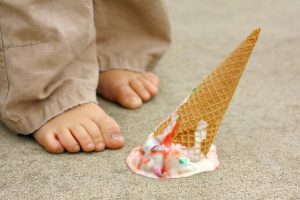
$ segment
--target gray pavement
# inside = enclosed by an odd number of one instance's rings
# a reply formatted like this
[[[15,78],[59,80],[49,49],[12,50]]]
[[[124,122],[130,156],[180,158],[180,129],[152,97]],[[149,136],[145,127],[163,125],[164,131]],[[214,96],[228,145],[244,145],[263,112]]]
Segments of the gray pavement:
[[[46,152],[29,137],[12,135],[4,126],[0,124],[0,199],[170,199],[300,199],[300,54],[300,1],[296,0],[285,1],[281,0],[224,1],[172,0],[170,6],[173,28],[173,45],[154,71],[161,77],[161,90],[159,95],[140,109],[132,111],[123,109],[116,105],[99,98],[101,106],[118,121],[127,140],[126,146],[122,150],[88,154],[84,153],[53,155]],[[225,117],[215,142],[217,146],[221,166],[215,171],[177,180],[155,180],[135,175],[128,170],[124,161],[131,148],[143,141],[155,126],[170,113],[202,78],[206,75],[258,25],[263,31]]]

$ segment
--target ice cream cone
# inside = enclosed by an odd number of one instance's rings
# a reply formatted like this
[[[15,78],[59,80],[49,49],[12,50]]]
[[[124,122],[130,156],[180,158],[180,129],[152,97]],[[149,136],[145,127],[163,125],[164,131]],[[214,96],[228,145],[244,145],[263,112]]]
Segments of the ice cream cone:
[[[195,132],[201,120],[207,121],[208,125],[206,135],[201,141],[199,154],[206,155],[208,152],[216,135],[218,129],[229,104],[250,56],[260,33],[260,29],[258,27],[220,64],[216,68],[212,73],[208,75],[198,87],[194,89],[192,93],[182,105],[176,110],[176,114],[180,117],[181,121],[180,125],[173,140],[173,143],[179,143],[186,147],[193,147],[195,143]],[[154,135],[160,135],[170,122],[170,117],[154,130]]]

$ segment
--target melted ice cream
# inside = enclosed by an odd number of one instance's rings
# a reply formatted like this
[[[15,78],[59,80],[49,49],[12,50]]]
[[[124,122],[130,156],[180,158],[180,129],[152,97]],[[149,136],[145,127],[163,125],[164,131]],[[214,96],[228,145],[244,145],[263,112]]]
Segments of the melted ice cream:
[[[143,145],[138,146],[133,149],[127,159],[127,163],[130,169],[134,172],[141,175],[154,178],[175,178],[184,177],[203,172],[215,170],[219,165],[218,158],[216,152],[216,148],[213,144],[206,156],[200,154],[201,145],[201,141],[206,138],[206,129],[208,125],[205,121],[200,121],[199,125],[195,133],[195,146],[188,148],[178,144],[173,144],[172,139],[175,134],[180,122],[173,115],[170,126],[166,128],[162,134],[158,136],[151,134]]]

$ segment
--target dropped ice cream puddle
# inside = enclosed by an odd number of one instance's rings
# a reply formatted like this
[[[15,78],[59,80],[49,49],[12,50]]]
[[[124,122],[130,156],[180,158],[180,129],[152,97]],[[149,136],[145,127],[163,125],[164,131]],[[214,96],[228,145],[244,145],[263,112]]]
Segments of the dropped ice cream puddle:
[[[173,144],[172,139],[174,136],[179,125],[180,121],[176,116],[172,116],[170,125],[165,129],[161,135],[155,136],[151,134],[143,145],[140,145],[134,148],[129,155],[126,160],[128,166],[133,172],[147,177],[156,178],[177,178],[190,176],[198,173],[216,170],[215,169],[219,166],[219,163],[215,145],[211,145],[208,154],[205,156],[200,154],[201,146],[201,141],[206,138],[206,129],[208,125],[205,121],[201,120],[195,132],[195,145],[192,147],[185,147],[180,144]]]

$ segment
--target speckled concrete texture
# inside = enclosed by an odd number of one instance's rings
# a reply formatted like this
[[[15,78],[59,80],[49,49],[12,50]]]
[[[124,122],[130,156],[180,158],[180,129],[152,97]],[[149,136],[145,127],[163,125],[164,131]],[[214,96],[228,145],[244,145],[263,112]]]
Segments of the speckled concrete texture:
[[[173,26],[173,45],[154,71],[161,77],[161,90],[159,95],[140,109],[131,111],[100,99],[101,106],[118,121],[127,140],[126,147],[117,151],[106,150],[102,153],[87,153],[53,155],[46,152],[29,137],[12,135],[3,124],[0,128],[0,199],[169,199],[300,199],[300,28],[299,24],[300,14],[300,0],[278,0],[226,1],[171,0],[170,9]],[[156,125],[172,111],[202,78],[206,75],[258,25],[263,31],[225,117],[216,139],[221,166],[215,171],[181,179],[169,180],[155,180],[139,176],[130,172],[126,166],[125,159],[132,147],[142,142]]]

